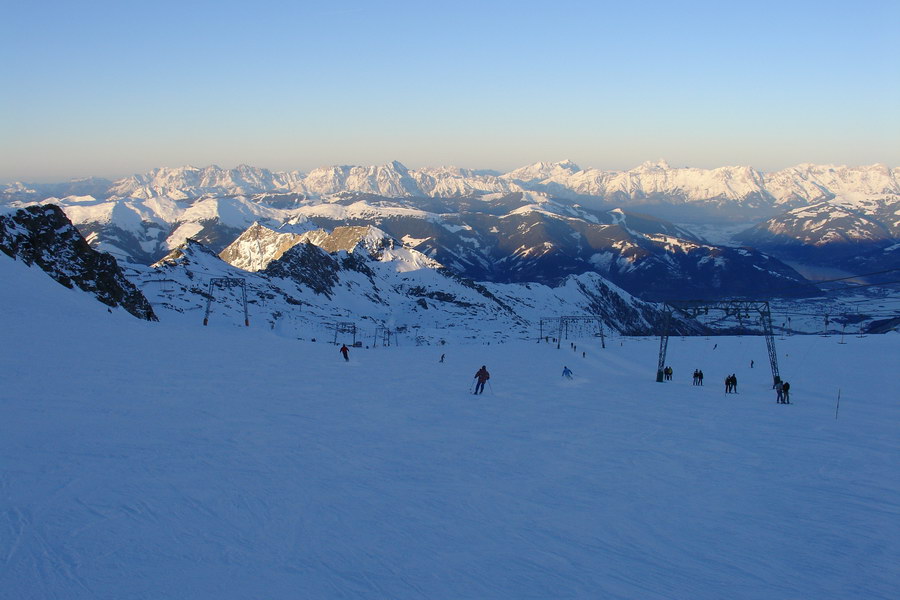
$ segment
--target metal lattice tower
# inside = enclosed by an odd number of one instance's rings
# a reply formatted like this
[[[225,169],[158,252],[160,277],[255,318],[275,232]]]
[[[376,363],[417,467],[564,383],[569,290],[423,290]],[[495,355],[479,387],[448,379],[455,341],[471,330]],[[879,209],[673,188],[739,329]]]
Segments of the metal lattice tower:
[[[357,328],[354,322],[338,322],[333,324],[335,334],[334,337],[334,343],[337,344],[338,334],[341,333],[348,333],[352,334],[353,338],[352,345],[355,345],[356,341]]]
[[[538,342],[544,339],[545,324],[548,332],[552,330],[550,326],[556,323],[557,327],[557,335],[555,336],[557,341],[557,350],[561,347],[561,341],[564,337],[568,340],[569,325],[596,323],[598,332],[601,339],[602,348],[605,348],[605,334],[602,317],[597,315],[590,316],[565,316],[540,319],[540,326]]]
[[[210,279],[207,300],[203,325],[207,327],[211,308],[211,304],[214,297],[213,292],[216,286],[223,288],[239,287],[241,290],[241,294],[244,316],[244,322],[245,326],[249,327],[249,319],[248,312],[245,280],[241,278],[220,277]]]
[[[724,312],[726,317],[733,316],[743,325],[745,319],[749,319],[751,313],[758,313],[765,338],[771,371],[773,378],[773,383],[777,383],[780,379],[770,307],[768,301],[729,300],[713,301],[672,301],[665,303],[665,311],[660,338],[660,348],[656,382],[664,382],[663,370],[665,363],[672,314],[676,311],[690,318],[695,318],[702,314],[708,314],[710,310],[719,310]]]

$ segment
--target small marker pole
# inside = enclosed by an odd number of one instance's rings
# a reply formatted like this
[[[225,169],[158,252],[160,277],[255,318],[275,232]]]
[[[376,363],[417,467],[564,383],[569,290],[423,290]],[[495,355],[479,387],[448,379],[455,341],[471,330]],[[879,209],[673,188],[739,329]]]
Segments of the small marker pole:
[[[840,402],[841,393],[841,389],[839,387],[839,391],[838,393],[836,409],[835,418],[837,421]]]

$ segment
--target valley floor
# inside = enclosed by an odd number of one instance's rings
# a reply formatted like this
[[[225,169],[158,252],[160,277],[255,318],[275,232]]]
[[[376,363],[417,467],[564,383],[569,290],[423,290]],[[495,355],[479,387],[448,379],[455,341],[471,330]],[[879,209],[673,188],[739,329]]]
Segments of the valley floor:
[[[575,340],[576,348],[530,343],[355,349],[345,364],[334,345],[287,340],[253,328],[188,328],[138,322],[75,298],[67,313],[4,289],[2,325],[8,336],[0,357],[0,597],[21,599],[86,598],[409,598],[860,599],[896,598],[900,585],[900,435],[897,335],[839,339],[797,335],[778,342],[782,374],[792,385],[793,406],[776,405],[763,338],[672,338],[668,349],[675,380],[655,383],[658,342],[655,338],[623,338]],[[484,363],[493,375],[484,396],[469,394],[474,372]],[[724,394],[723,378],[737,374],[739,395]],[[706,386],[690,385],[694,368],[704,369]],[[565,364],[576,373],[572,381],[559,377]]]

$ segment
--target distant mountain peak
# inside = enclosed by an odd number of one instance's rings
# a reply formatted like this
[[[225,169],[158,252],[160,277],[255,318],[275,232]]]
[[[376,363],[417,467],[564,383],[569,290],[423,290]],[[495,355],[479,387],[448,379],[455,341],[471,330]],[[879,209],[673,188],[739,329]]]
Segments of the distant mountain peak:
[[[384,165],[384,167],[393,169],[394,170],[405,173],[408,172],[408,168],[398,160],[392,160]]]
[[[568,170],[573,172],[582,171],[581,167],[574,162],[568,159],[563,160],[553,164],[557,167]]]
[[[664,159],[659,159],[655,161],[646,161],[641,164],[637,169],[646,170],[669,170],[672,168],[668,162]]]

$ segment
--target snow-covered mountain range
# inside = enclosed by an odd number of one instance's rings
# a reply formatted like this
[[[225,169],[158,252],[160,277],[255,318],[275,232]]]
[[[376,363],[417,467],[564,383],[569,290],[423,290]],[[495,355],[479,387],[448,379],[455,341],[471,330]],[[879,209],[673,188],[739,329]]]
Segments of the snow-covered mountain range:
[[[226,170],[217,166],[165,168],[109,182],[97,178],[50,185],[12,183],[2,189],[2,196],[9,200],[33,200],[52,196],[91,195],[96,198],[167,199],[183,200],[205,196],[225,196],[267,194],[295,194],[313,198],[323,198],[342,192],[354,192],[393,197],[460,197],[533,190],[568,199],[592,199],[607,203],[680,204],[736,203],[745,208],[775,209],[834,199],[853,204],[865,204],[869,199],[900,196],[900,169],[879,164],[855,167],[805,164],[766,174],[748,166],[729,166],[712,169],[672,167],[664,161],[648,162],[628,171],[611,171],[592,168],[583,169],[570,161],[551,163],[540,162],[502,174],[451,167],[410,169],[395,161],[379,166],[334,166],[318,168],[306,173],[298,171],[277,172],[245,165]]]
[[[480,284],[458,276],[444,266],[373,227],[338,227],[331,231],[317,230],[300,234],[270,230],[258,224],[250,228],[222,253],[245,268],[228,263],[197,241],[190,239],[152,266],[130,266],[126,277],[111,256],[93,251],[57,206],[31,207],[0,217],[0,250],[14,259],[37,266],[68,287],[76,284],[111,307],[121,306],[139,318],[208,323],[210,319],[219,323],[260,326],[288,337],[312,338],[339,324],[393,333],[414,329],[422,343],[467,339],[476,340],[489,331],[493,340],[535,337],[541,319],[567,314],[589,314],[601,319],[593,327],[631,334],[648,334],[658,329],[662,314],[660,306],[638,300],[594,272],[570,277],[554,288],[538,284]],[[681,319],[674,328],[683,333],[704,331],[701,326]]]
[[[537,284],[484,284],[465,279],[375,227],[338,227],[331,231],[317,230],[300,234],[275,232],[257,224],[249,229],[218,256],[192,239],[147,270],[141,270],[136,278],[154,304],[194,319],[212,295],[217,303],[214,318],[240,322],[242,311],[242,295],[231,289],[199,288],[196,284],[217,277],[244,281],[252,311],[270,328],[289,336],[306,337],[310,331],[343,322],[366,323],[372,327],[413,329],[430,344],[449,338],[478,339],[483,332],[491,330],[493,339],[534,336],[539,319],[564,313],[600,315],[610,330],[649,333],[657,328],[661,315],[659,306],[638,300],[593,272],[571,277],[555,288]],[[682,331],[701,331],[698,325],[678,323]],[[221,257],[228,257],[245,268],[232,265]],[[152,285],[156,281],[167,281],[166,285]]]
[[[804,165],[769,174],[748,167],[674,168],[664,162],[648,163],[624,172],[581,168],[569,161],[538,163],[503,174],[454,168],[409,169],[397,162],[371,167],[338,166],[302,171],[278,172],[252,167],[162,168],[112,182],[94,179],[44,186],[17,183],[2,188],[0,199],[9,209],[44,203],[59,204],[92,245],[129,263],[152,264],[191,237],[218,253],[257,222],[269,229],[300,235],[307,230],[373,225],[465,277],[480,281],[560,283],[568,275],[596,272],[644,298],[711,297],[758,294],[763,290],[797,289],[802,278],[777,259],[833,265],[833,255],[866,256],[865,266],[893,265],[896,253],[886,251],[900,241],[900,170],[878,165],[855,167]],[[692,223],[722,224],[743,221],[749,229],[734,237],[744,249],[708,243],[692,230]],[[851,270],[864,266],[850,261],[838,266]]]

